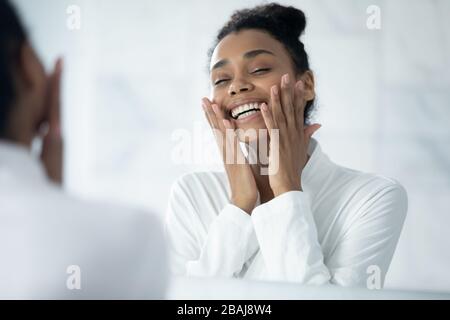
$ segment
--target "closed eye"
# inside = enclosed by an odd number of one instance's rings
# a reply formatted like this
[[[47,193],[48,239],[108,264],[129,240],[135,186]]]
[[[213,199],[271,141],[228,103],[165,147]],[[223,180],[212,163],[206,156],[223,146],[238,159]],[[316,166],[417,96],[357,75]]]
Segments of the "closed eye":
[[[267,72],[271,70],[270,68],[259,68],[261,69],[257,69],[250,73],[255,74],[261,74]]]
[[[230,79],[220,79],[215,82],[214,83],[215,87],[216,86],[220,84],[229,80]]]

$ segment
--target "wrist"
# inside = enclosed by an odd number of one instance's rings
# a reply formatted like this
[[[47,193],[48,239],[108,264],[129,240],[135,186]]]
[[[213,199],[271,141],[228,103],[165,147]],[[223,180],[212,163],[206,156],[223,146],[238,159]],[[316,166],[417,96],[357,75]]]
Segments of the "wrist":
[[[256,203],[256,200],[252,202],[252,201],[247,200],[243,199],[240,199],[232,197],[231,202],[234,205],[244,211],[248,214],[250,215],[254,208]]]
[[[276,197],[288,192],[295,191],[303,191],[301,186],[301,182],[299,181],[295,183],[289,183],[283,184],[279,186],[272,188],[275,198]]]

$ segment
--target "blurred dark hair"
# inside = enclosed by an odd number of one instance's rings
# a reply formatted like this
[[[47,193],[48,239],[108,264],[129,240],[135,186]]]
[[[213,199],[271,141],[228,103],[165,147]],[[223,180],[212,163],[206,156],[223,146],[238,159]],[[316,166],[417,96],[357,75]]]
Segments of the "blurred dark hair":
[[[254,29],[260,30],[266,32],[283,44],[292,59],[296,73],[301,74],[310,69],[308,56],[299,37],[304,33],[306,26],[306,18],[302,10],[289,6],[284,6],[274,3],[264,5],[260,5],[250,9],[246,9],[235,11],[228,22],[219,31],[214,45],[208,53],[209,61],[215,48],[221,40],[231,33],[236,33],[243,30]],[[314,107],[314,100],[308,102],[305,108],[305,123],[309,123],[310,118]]]
[[[15,89],[13,75],[14,70],[19,63],[20,51],[21,47],[26,40],[26,33],[14,8],[8,0],[0,0],[0,137],[4,137],[8,119],[15,96]]]

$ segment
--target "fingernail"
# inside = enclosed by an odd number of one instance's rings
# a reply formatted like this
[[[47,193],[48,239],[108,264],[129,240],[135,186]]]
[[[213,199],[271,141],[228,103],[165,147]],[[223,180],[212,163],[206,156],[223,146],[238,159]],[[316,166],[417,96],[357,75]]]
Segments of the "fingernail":
[[[268,109],[268,107],[266,103],[264,103],[261,105],[261,109],[264,111],[267,111]]]
[[[290,79],[289,74],[285,74],[283,77],[284,82],[287,86],[290,82]]]
[[[219,109],[217,105],[215,104],[212,105],[213,110],[215,113],[219,113]]]
[[[272,92],[274,95],[278,95],[278,87],[277,86],[273,86],[272,88]]]

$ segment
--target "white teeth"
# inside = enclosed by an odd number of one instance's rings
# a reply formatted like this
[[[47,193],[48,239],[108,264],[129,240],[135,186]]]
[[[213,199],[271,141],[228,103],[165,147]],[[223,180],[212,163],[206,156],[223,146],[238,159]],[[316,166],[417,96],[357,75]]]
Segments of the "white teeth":
[[[244,114],[238,117],[238,119],[242,119],[247,117],[251,115],[256,113],[258,111],[253,110],[255,111],[251,111]]]
[[[241,119],[251,115],[257,112],[258,111],[253,111],[247,112],[239,116],[239,114],[240,114],[246,111],[254,109],[260,110],[260,104],[258,103],[249,103],[237,107],[232,110],[231,113],[232,117],[235,118]]]

